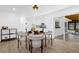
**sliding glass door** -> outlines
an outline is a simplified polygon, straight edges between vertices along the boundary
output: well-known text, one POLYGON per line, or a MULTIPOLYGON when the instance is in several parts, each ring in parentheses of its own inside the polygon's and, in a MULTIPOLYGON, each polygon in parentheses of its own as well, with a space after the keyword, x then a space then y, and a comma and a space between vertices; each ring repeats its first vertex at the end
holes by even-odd
POLYGON ((78 29, 79 31, 79 22, 77 22, 76 25, 76 29, 78 29))
POLYGON ((68 25, 68 29, 70 30, 74 30, 75 28, 75 23, 73 22, 69 22, 68 25))
POLYGON ((74 31, 79 32, 79 22, 78 21, 76 22, 68 22, 68 30, 76 30, 74 31))

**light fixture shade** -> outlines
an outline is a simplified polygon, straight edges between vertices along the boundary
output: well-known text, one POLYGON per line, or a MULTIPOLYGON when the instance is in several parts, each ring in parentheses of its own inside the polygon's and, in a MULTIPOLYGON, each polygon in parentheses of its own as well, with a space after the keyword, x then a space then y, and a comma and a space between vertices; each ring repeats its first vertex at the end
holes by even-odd
POLYGON ((35 4, 32 8, 34 9, 32 10, 38 10, 40 8, 36 5, 35 4))

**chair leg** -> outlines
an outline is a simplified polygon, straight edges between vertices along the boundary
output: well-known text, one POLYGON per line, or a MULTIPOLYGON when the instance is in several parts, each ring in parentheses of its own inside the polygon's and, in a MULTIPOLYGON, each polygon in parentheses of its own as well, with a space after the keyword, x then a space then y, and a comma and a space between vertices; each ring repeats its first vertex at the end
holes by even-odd
POLYGON ((30 50, 30 40, 29 42, 29 52, 30 50))
POLYGON ((19 35, 18 37, 18 49, 19 47, 19 35))
POLYGON ((46 46, 46 34, 45 36, 45 48, 46 46))
POLYGON ((31 54, 32 52, 32 39, 31 41, 31 54))
POLYGON ((51 36, 51 47, 52 45, 52 34, 51 36))
POLYGON ((26 42, 25 40, 26 46, 26 50, 27 48, 27 35, 26 38, 26 42))
POLYGON ((43 51, 43 38, 41 41, 41 54, 43 51))

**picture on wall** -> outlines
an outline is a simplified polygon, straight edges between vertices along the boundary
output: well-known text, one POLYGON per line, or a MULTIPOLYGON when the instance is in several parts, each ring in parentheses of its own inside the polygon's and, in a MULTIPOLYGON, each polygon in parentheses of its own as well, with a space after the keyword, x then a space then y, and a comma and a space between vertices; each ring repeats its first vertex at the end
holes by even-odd
POLYGON ((55 28, 60 28, 60 22, 59 21, 55 21, 55 28))

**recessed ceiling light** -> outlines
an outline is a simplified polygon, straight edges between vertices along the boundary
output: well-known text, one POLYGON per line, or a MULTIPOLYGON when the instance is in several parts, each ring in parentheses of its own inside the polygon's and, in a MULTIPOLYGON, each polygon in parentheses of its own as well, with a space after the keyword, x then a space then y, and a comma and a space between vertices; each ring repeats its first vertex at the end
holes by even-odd
POLYGON ((17 8, 12 8, 13 11, 17 10, 15 9, 17 8))

